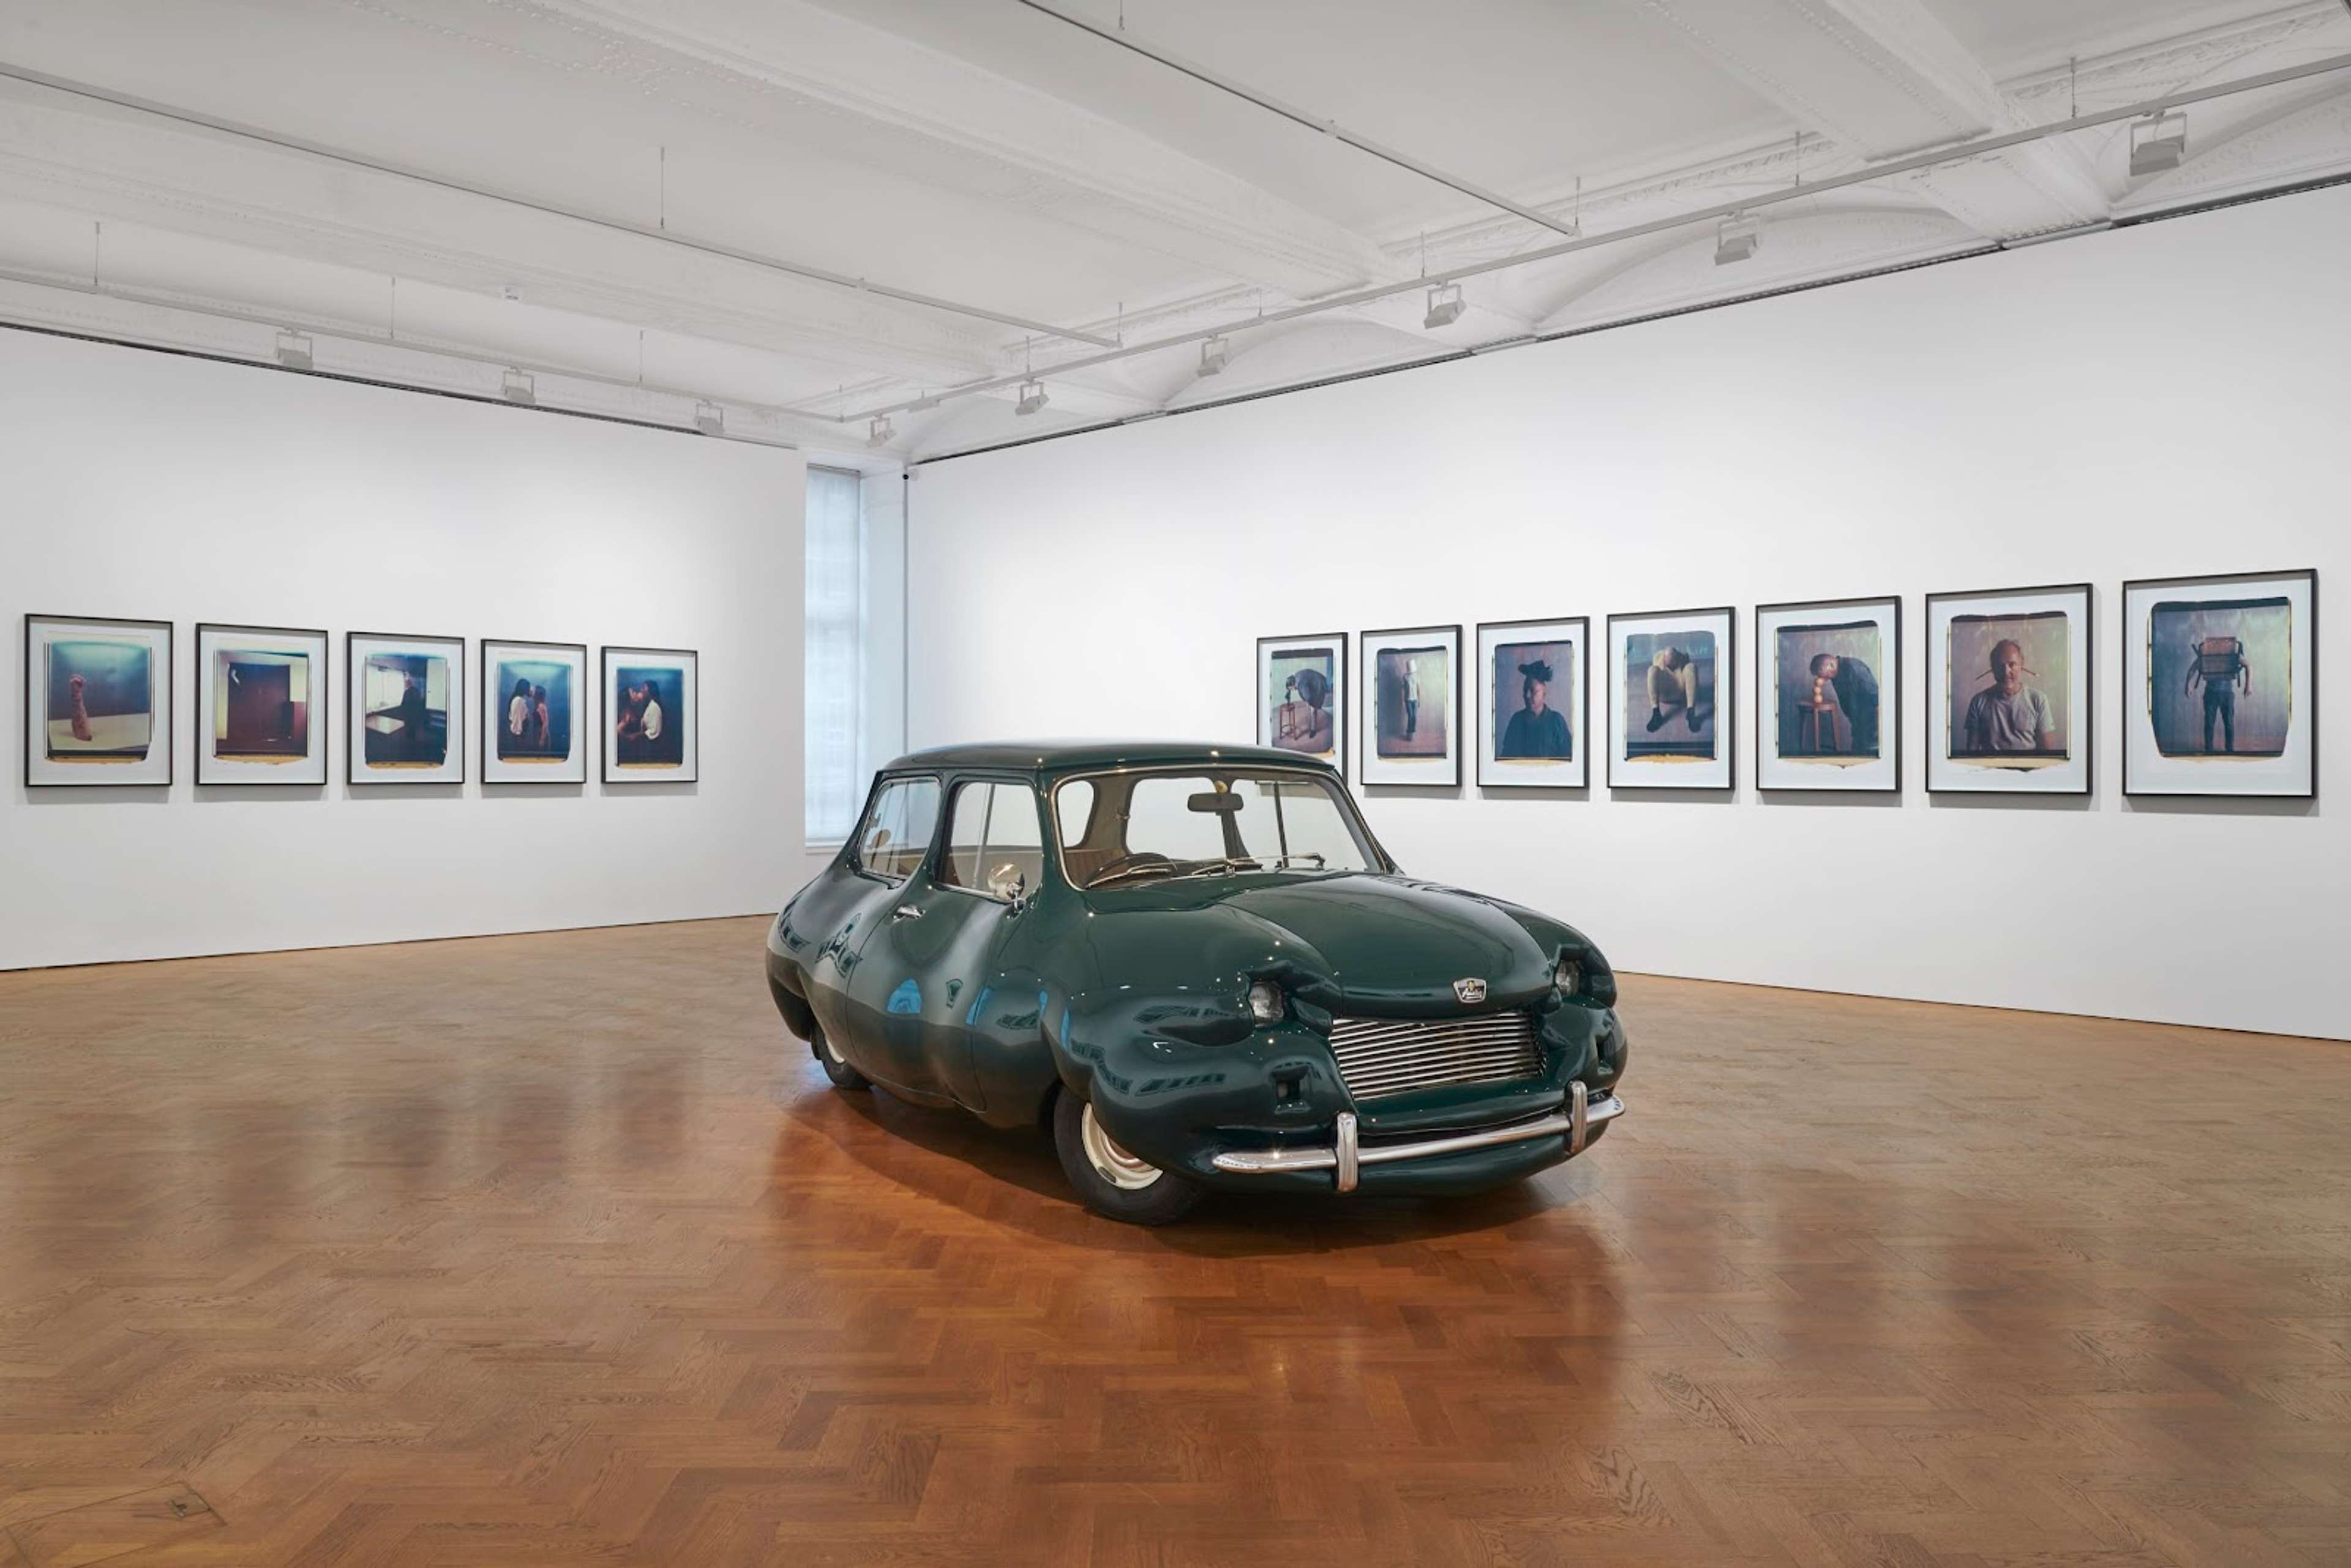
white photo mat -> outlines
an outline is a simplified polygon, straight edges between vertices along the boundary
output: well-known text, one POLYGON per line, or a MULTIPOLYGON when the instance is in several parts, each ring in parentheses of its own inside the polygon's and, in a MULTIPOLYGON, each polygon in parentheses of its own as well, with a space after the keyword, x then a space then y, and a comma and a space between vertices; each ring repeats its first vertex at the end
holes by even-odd
POLYGON ((1362 632, 1358 672, 1360 781, 1364 784, 1458 788, 1460 782, 1465 715, 1461 711, 1461 627, 1458 624, 1362 632))
POLYGON ((1900 598, 1887 597, 1761 605, 1755 612, 1756 783, 1760 790, 1899 791, 1901 779, 1903 653, 1900 598), (1876 681, 1876 715, 1855 715, 1857 679, 1876 681), (1802 700, 1805 685, 1816 678, 1828 682, 1825 706, 1816 709, 1802 700), (1812 664, 1823 653, 1841 654, 1834 676, 1816 675, 1812 664), (1782 655, 1805 660, 1802 671, 1782 669, 1782 655), (1800 706, 1790 711, 1792 692, 1800 706))
POLYGON ((407 636, 353 632, 347 634, 345 661, 347 782, 355 785, 402 785, 463 783, 465 776, 466 724, 471 715, 464 637, 407 636), (421 706, 429 711, 436 700, 444 717, 444 751, 437 765, 418 756, 425 743, 409 733, 413 721, 407 714, 421 706), (421 672, 387 668, 382 662, 441 660, 437 668, 429 664, 421 672), (406 676, 420 675, 413 700, 407 695, 406 676))
POLYGON ((477 643, 481 778, 485 784, 539 783, 584 785, 587 776, 588 733, 596 713, 586 645, 484 639, 477 643), (539 693, 559 680, 563 701, 549 691, 545 723, 538 718, 539 693), (517 692, 517 682, 532 690, 517 692))
POLYGON ((173 775, 173 630, 172 622, 29 613, 25 617, 25 782, 27 788, 169 786, 173 775), (125 679, 146 684, 144 715, 130 705, 133 693, 117 688, 125 679), (77 649, 92 663, 87 672, 73 668, 77 649), (78 697, 72 683, 76 673, 84 676, 78 697))
POLYGON ((1351 684, 1348 633, 1331 632, 1257 638, 1253 700, 1256 710, 1257 745, 1295 752, 1302 758, 1327 762, 1346 777, 1351 684), (1277 680, 1277 670, 1295 672, 1302 667, 1326 673, 1330 685, 1323 700, 1329 732, 1320 744, 1294 721, 1286 734, 1276 733, 1289 676, 1277 680))
POLYGON ((601 649, 601 710, 608 717, 601 727, 601 779, 607 784, 698 782, 698 651, 608 645, 601 649), (640 713, 630 697, 624 672, 652 672, 653 688, 640 713), (621 732, 633 712, 636 719, 627 737, 621 732))
POLYGON ((2226 574, 2125 582, 2122 605, 2122 709, 2125 794, 2144 795, 2312 798, 2316 789, 2318 693, 2316 688, 2317 584, 2314 570, 2258 574, 2226 574), (2271 658, 2249 659, 2241 680, 2222 686, 2188 677, 2184 646, 2158 651, 2156 612, 2196 632, 2223 632, 2233 616, 2200 608, 2216 604, 2231 607, 2255 604, 2282 619, 2286 633, 2284 669, 2271 658), (2231 749, 2241 728, 2251 729, 2255 698, 2266 708, 2273 695, 2283 701, 2283 746, 2271 754, 2256 749, 2261 737, 2247 734, 2243 749, 2231 749), (2159 745, 2154 714, 2158 702, 2170 701, 2189 710, 2185 744, 2159 745), (2204 696, 2208 689, 2226 692, 2227 713, 2204 696), (2160 691, 2155 683, 2155 664, 2165 665, 2160 691), (2201 731, 2212 730, 2209 752, 2201 731))
POLYGON ((1592 660, 1588 617, 1482 623, 1477 627, 1476 716, 1479 737, 1477 783, 1482 788, 1583 788, 1588 784, 1592 738, 1588 717, 1592 660), (1566 758, 1502 756, 1510 717, 1523 708, 1526 676, 1515 655, 1506 671, 1498 657, 1503 648, 1525 649, 1540 646, 1563 647, 1572 667, 1562 672, 1555 656, 1544 695, 1546 710, 1558 712, 1566 726, 1570 752, 1566 758))
POLYGON ((1682 611, 1610 615, 1607 620, 1608 785, 1613 789, 1731 789, 1734 786, 1737 702, 1736 612, 1728 606, 1682 611), (1662 678, 1677 702, 1651 702, 1648 672, 1657 653, 1680 648, 1698 668, 1682 684, 1684 665, 1668 668, 1662 678), (1639 672, 1628 669, 1627 646, 1635 639, 1643 639, 1639 672), (1685 644, 1702 637, 1711 639, 1711 649, 1687 649, 1685 644), (1646 682, 1641 695, 1631 689, 1635 678, 1646 682), (1703 716, 1698 725, 1689 722, 1693 707, 1703 716), (1710 670, 1700 663, 1700 656, 1711 657, 1710 670))
POLYGON ((2095 734, 2093 590, 2087 583, 2022 589, 1930 594, 1927 601, 1927 788, 1937 792, 2089 794, 2092 786, 2095 734), (2067 664, 2062 680, 2028 664, 2023 681, 2032 688, 2055 684, 2065 695, 2058 731, 2063 749, 2044 754, 1954 756, 1955 719, 1964 724, 1969 705, 1991 685, 1989 663, 1963 654, 1967 668, 1952 669, 1955 627, 1970 645, 1990 639, 1994 647, 2020 626, 1984 627, 1983 621, 2022 622, 2054 616, 2063 618, 2067 664))
POLYGON ((327 631, 199 622, 193 658, 195 782, 200 785, 322 786, 326 785, 334 689, 327 631))

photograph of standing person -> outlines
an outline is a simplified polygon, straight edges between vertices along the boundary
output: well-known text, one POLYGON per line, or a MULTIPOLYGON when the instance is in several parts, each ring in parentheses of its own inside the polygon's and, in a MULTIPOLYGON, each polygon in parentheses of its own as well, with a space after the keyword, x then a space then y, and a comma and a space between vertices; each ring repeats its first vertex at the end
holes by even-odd
POLYGON ((509 643, 485 639, 480 646, 483 747, 480 758, 485 783, 541 782, 582 784, 586 777, 585 737, 593 735, 586 648, 580 644, 509 643))
POLYGON ((603 752, 602 776, 608 783, 682 782, 695 776, 695 695, 699 656, 692 651, 606 647, 602 655, 608 720, 603 752))
POLYGON ((1364 759, 1364 782, 1421 782, 1457 786, 1459 781, 1458 697, 1460 629, 1455 626, 1364 633, 1366 697, 1365 732, 1371 741, 1364 759))
POLYGON ((2129 794, 2313 798, 2316 789, 2317 578, 2314 570, 2133 581, 2124 583, 2124 789, 2129 794))

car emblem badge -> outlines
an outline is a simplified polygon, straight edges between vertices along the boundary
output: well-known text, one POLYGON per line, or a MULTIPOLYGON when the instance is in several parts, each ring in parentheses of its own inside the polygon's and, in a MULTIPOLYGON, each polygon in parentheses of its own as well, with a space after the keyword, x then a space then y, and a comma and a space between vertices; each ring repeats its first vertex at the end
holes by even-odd
POLYGON ((1483 978, 1472 977, 1457 979, 1453 983, 1453 989, 1458 1000, 1464 1005, 1474 1005, 1483 1002, 1487 994, 1487 984, 1483 978))

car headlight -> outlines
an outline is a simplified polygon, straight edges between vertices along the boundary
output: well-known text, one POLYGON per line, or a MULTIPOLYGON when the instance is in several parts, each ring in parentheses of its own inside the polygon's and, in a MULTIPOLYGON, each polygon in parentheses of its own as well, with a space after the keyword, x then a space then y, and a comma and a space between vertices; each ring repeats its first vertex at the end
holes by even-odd
POLYGON ((1249 1009, 1253 1019, 1261 1023, 1272 1023, 1280 1020, 1285 1013, 1285 1000, 1280 988, 1271 981, 1259 980, 1249 987, 1248 996, 1249 1009))
POLYGON ((1573 996, 1579 993, 1583 978, 1581 966, 1573 956, 1562 956, 1554 972, 1554 983, 1563 995, 1573 996))

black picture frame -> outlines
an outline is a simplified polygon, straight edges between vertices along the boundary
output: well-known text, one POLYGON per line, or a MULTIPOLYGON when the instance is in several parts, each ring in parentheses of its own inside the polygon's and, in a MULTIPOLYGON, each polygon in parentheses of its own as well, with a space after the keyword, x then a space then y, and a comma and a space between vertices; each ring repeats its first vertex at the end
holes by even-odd
POLYGON ((1369 777, 1369 767, 1363 747, 1376 745, 1376 723, 1364 727, 1355 739, 1358 756, 1357 781, 1366 789, 1460 789, 1466 738, 1460 719, 1463 666, 1466 661, 1463 622, 1416 624, 1395 628, 1369 629, 1358 632, 1355 702, 1376 701, 1376 673, 1365 670, 1366 661, 1372 657, 1375 642, 1424 634, 1452 637, 1449 723, 1451 727, 1449 779, 1374 780, 1369 777))
POLYGON ((699 783, 699 650, 655 647, 632 644, 606 645, 600 647, 600 700, 608 710, 612 689, 614 654, 647 654, 692 660, 694 673, 692 698, 686 713, 686 737, 692 745, 692 766, 682 765, 677 771, 653 777, 636 777, 614 771, 608 736, 601 726, 597 731, 601 784, 636 785, 674 783, 699 783))
POLYGON ((206 632, 246 633, 266 637, 318 639, 319 646, 319 688, 330 695, 334 689, 331 632, 327 629, 264 625, 253 623, 197 622, 193 628, 190 712, 194 784, 200 788, 324 789, 332 774, 329 762, 334 738, 331 694, 324 702, 314 699, 310 705, 318 729, 312 744, 318 759, 317 777, 207 779, 205 767, 206 736, 204 693, 206 675, 204 647, 206 632))
POLYGON ((1720 793, 1736 791, 1738 750, 1737 733, 1737 607, 1725 605, 1652 611, 1611 612, 1606 618, 1610 709, 1607 783, 1609 789, 1668 789, 1720 793), (1617 742, 1618 727, 1613 719, 1614 706, 1625 696, 1616 666, 1623 647, 1616 629, 1618 622, 1678 619, 1723 616, 1722 655, 1727 670, 1718 674, 1715 711, 1723 743, 1724 778, 1721 783, 1679 783, 1659 780, 1621 781, 1617 776, 1622 747, 1617 742), (1722 697, 1723 674, 1727 674, 1731 694, 1729 702, 1722 697))
POLYGON ((2131 781, 2135 728, 2130 723, 2131 695, 2127 688, 2121 693, 2121 712, 2125 716, 2123 735, 2122 794, 2129 800, 2316 800, 2323 757, 2319 574, 2315 567, 2281 570, 2191 574, 2124 580, 2117 607, 2117 678, 2126 679, 2134 622, 2129 604, 2134 591, 2234 582, 2303 580, 2308 583, 2310 612, 2310 748, 2309 789, 2303 790, 2245 790, 2232 791, 2133 789, 2131 781))
MULTIPOLYGON (((129 779, 95 777, 85 779, 35 779, 31 709, 33 700, 35 625, 39 622, 121 626, 161 632, 166 666, 159 677, 151 676, 151 690, 162 690, 167 697, 164 716, 167 726, 177 723, 177 714, 170 702, 171 682, 176 678, 171 664, 176 661, 175 624, 172 621, 110 616, 81 616, 26 611, 23 616, 24 693, 29 708, 23 738, 22 774, 25 789, 169 789, 176 780, 176 755, 173 737, 167 733, 159 737, 164 772, 162 779, 129 779)), ((151 736, 150 751, 154 753, 158 741, 151 736)), ((39 706, 46 712, 46 696, 39 706)))
POLYGON ((2096 757, 2095 585, 2088 581, 1932 592, 1924 595, 1925 667, 1922 678, 1927 700, 1925 779, 1928 793, 2088 797, 2095 793, 2096 757), (1944 672, 1944 653, 1935 639, 1936 606, 1945 601, 2011 598, 2037 595, 2079 594, 2084 608, 2080 650, 2084 664, 2084 711, 2075 728, 2081 738, 2083 768, 2080 785, 2066 788, 2023 789, 1986 785, 1936 785, 1934 762, 1939 747, 1948 741, 1948 714, 1938 701, 1937 677, 1944 672))
POLYGON ((1752 635, 1755 640, 1753 669, 1754 689, 1755 785, 1759 793, 1816 795, 1857 794, 1901 794, 1904 786, 1905 737, 1904 689, 1908 680, 1908 655, 1903 626, 1903 600, 1898 593, 1761 603, 1753 607, 1752 635), (1880 736, 1891 736, 1893 779, 1889 784, 1845 786, 1771 784, 1765 781, 1763 746, 1777 728, 1766 724, 1762 706, 1767 688, 1777 685, 1763 678, 1777 672, 1761 643, 1766 613, 1820 611, 1866 610, 1891 606, 1890 626, 1895 678, 1880 682, 1880 736))
MULTIPOLYGON (((1350 634, 1344 632, 1323 632, 1258 637, 1255 641, 1251 672, 1253 723, 1252 734, 1256 744, 1278 750, 1265 732, 1265 695, 1259 684, 1269 649, 1287 644, 1303 648, 1329 643, 1335 647, 1334 667, 1344 688, 1334 695, 1332 712, 1334 729, 1332 765, 1343 781, 1349 778, 1348 744, 1353 727, 1350 713, 1354 697, 1350 634)), ((1310 753, 1295 753, 1304 761, 1318 760, 1310 753)))
POLYGON ((589 689, 592 666, 589 643, 569 642, 484 636, 475 638, 476 682, 486 682, 494 664, 488 651, 493 648, 577 654, 582 690, 575 707, 576 772, 568 768, 562 776, 539 775, 527 778, 493 778, 491 769, 497 759, 496 738, 492 727, 501 722, 507 704, 488 702, 486 690, 476 689, 475 698, 481 710, 476 719, 479 751, 478 773, 484 789, 539 785, 584 786, 588 780, 586 748, 589 736, 596 731, 594 693, 589 689))
POLYGON ((360 639, 416 643, 447 643, 455 649, 453 689, 462 694, 459 702, 469 706, 476 696, 467 685, 466 639, 462 635, 394 633, 348 630, 345 638, 345 667, 344 694, 346 724, 344 754, 346 787, 410 787, 465 782, 468 777, 466 725, 455 726, 447 742, 457 750, 458 770, 456 779, 383 778, 367 776, 358 772, 352 754, 352 737, 358 735, 366 716, 359 709, 359 699, 351 688, 352 672, 356 667, 356 644, 360 639))
MULTIPOLYGON (((1591 716, 1592 668, 1593 664, 1590 615, 1564 615, 1476 622, 1471 632, 1467 655, 1479 661, 1479 677, 1471 691, 1479 694, 1472 777, 1479 789, 1586 789, 1590 785, 1593 727, 1591 716), (1579 627, 1582 671, 1576 700, 1582 732, 1572 737, 1572 743, 1581 748, 1581 773, 1574 782, 1516 781, 1489 781, 1481 775, 1490 737, 1499 747, 1499 738, 1489 737, 1491 716, 1483 697, 1486 657, 1484 645, 1486 632, 1567 626, 1579 627)), ((1599 729, 1605 734, 1604 717, 1599 729)))

